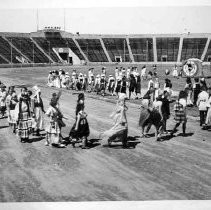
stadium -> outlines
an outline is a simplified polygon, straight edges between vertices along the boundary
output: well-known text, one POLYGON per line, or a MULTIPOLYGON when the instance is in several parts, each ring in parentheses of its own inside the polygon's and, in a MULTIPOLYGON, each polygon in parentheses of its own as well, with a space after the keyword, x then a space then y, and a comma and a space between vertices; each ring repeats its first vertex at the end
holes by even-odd
POLYGON ((0 53, 1 61, 0 59, 1 66, 4 66, 26 64, 32 65, 37 64, 67 64, 72 65, 95 64, 129 63, 138 64, 180 64, 184 61, 190 58, 197 58, 201 60, 206 64, 210 64, 211 58, 211 53, 210 34, 162 34, 118 35, 103 35, 81 34, 73 34, 60 30, 59 27, 45 27, 45 29, 30 33, 0 33, 0 43, 1 49, 0 53))
MULTIPOLYGON (((122 142, 114 142, 110 145, 100 140, 101 133, 110 128, 113 122, 109 116, 113 111, 119 95, 112 95, 107 92, 103 95, 89 91, 67 88, 59 88, 47 85, 49 72, 63 70, 72 76, 73 72, 88 74, 89 69, 94 69, 95 76, 105 69, 107 75, 115 76, 115 68, 136 68, 140 75, 144 65, 148 71, 153 71, 153 65, 157 66, 157 75, 162 87, 167 78, 171 80, 173 89, 173 102, 170 106, 171 111, 166 130, 171 131, 175 124, 174 104, 178 97, 180 91, 184 89, 188 77, 194 78, 205 79, 210 88, 211 68, 211 33, 156 34, 91 34, 71 33, 54 26, 45 28, 30 33, 0 32, 0 82, 7 87, 13 86, 18 94, 26 87, 31 90, 36 84, 40 89, 45 111, 47 110, 53 93, 60 93, 59 103, 64 117, 65 125, 62 129, 62 136, 67 139, 71 128, 75 122, 75 108, 78 97, 82 92, 85 96, 85 108, 90 129, 89 142, 89 148, 84 150, 79 147, 73 147, 68 143, 65 148, 45 147, 45 129, 41 130, 40 136, 30 136, 30 141, 20 142, 18 136, 14 134, 8 123, 7 114, 0 119, 0 202, 57 202, 88 201, 138 201, 161 200, 211 200, 211 183, 210 179, 211 159, 210 151, 211 147, 210 134, 210 128, 206 130, 199 126, 200 114, 197 106, 187 107, 187 122, 186 135, 182 135, 181 128, 177 128, 178 133, 174 136, 164 135, 161 141, 155 141, 156 130, 153 126, 148 136, 141 137, 141 130, 138 125, 142 100, 147 92, 148 79, 141 81, 141 98, 126 99, 128 127, 128 148, 122 147, 122 142), (187 75, 184 67, 189 59, 196 59, 200 64, 192 76, 187 75), (175 77, 170 73, 166 75, 166 68, 171 72, 175 65, 183 72, 183 76, 175 77)), ((47 117, 44 113, 44 122, 48 123, 47 117)))

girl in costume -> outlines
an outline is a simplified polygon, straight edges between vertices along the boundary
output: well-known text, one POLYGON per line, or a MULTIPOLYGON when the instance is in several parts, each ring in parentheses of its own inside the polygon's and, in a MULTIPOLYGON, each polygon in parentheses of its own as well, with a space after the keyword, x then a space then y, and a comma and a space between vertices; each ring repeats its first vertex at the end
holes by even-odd
POLYGON ((128 125, 127 121, 126 112, 128 109, 129 108, 125 105, 125 101, 126 95, 124 94, 120 94, 119 99, 118 99, 115 111, 111 114, 112 119, 113 117, 114 123, 113 127, 106 131, 102 133, 101 132, 100 138, 101 136, 103 140, 107 140, 110 146, 113 141, 121 141, 123 145, 123 147, 127 147, 127 141, 128 129, 128 125))
POLYGON ((90 133, 89 126, 87 119, 87 114, 84 110, 85 106, 84 105, 84 100, 85 100, 83 92, 78 95, 78 97, 76 109, 76 120, 73 126, 70 131, 69 135, 69 139, 73 146, 74 148, 76 143, 80 143, 83 150, 87 148, 87 139, 90 133))

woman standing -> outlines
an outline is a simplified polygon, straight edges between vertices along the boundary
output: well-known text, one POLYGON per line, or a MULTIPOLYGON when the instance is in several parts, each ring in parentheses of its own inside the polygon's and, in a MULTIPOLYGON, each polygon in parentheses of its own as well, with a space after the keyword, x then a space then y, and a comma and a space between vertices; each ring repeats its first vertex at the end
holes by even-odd
POLYGON ((207 103, 207 107, 208 109, 206 119, 204 128, 206 129, 207 126, 211 126, 211 88, 208 89, 209 93, 209 98, 207 103))
POLYGON ((56 97, 54 93, 53 96, 50 102, 50 106, 48 109, 45 114, 49 117, 49 121, 46 127, 46 141, 45 145, 47 146, 50 144, 53 146, 61 148, 67 147, 65 145, 60 142, 61 133, 61 129, 60 122, 59 122, 61 118, 61 113, 57 107, 58 103, 59 96, 56 97))
POLYGON ((5 88, 7 87, 3 85, 1 86, 0 95, 0 109, 1 117, 4 117, 6 110, 6 102, 7 92, 5 88))
POLYGON ((187 119, 186 112, 187 100, 187 96, 185 91, 180 91, 178 101, 177 99, 175 106, 174 104, 175 117, 175 121, 176 123, 172 131, 171 132, 171 136, 173 136, 173 135, 176 131, 177 127, 182 123, 183 135, 187 134, 186 133, 186 127, 187 119))
POLYGON ((6 104, 8 116, 8 120, 9 126, 13 129, 13 133, 17 132, 16 131, 16 124, 15 113, 15 109, 16 105, 18 102, 17 96, 15 92, 12 88, 10 88, 8 94, 7 98, 6 99, 6 104))
POLYGON ((33 87, 34 95, 32 98, 32 103, 31 101, 32 107, 32 111, 34 114, 35 121, 34 128, 34 132, 36 132, 36 135, 39 136, 40 136, 40 131, 43 130, 44 126, 43 127, 44 122, 43 121, 43 117, 42 112, 45 113, 43 103, 41 96, 41 92, 39 88, 36 86, 33 87))
POLYGON ((114 121, 114 126, 110 129, 99 135, 103 137, 103 140, 107 140, 109 145, 111 145, 111 143, 117 141, 121 141, 123 145, 123 147, 127 147, 127 143, 128 127, 127 121, 126 112, 128 109, 128 108, 125 104, 125 94, 120 94, 120 96, 117 102, 116 108, 114 112, 111 115, 114 121))
POLYGON ((82 149, 86 149, 87 147, 87 137, 88 137, 90 133, 89 126, 87 119, 87 114, 84 110, 85 106, 84 107, 84 102, 85 98, 83 93, 80 93, 78 96, 77 104, 76 109, 76 120, 69 134, 69 139, 73 146, 74 148, 76 143, 81 143, 82 141, 82 146, 81 144, 82 149))
POLYGON ((32 122, 30 110, 30 105, 28 93, 26 87, 24 87, 21 91, 21 95, 19 101, 16 106, 15 109, 16 118, 17 124, 17 134, 19 137, 21 142, 23 142, 23 143, 29 140, 29 135, 31 134, 32 130, 32 122))

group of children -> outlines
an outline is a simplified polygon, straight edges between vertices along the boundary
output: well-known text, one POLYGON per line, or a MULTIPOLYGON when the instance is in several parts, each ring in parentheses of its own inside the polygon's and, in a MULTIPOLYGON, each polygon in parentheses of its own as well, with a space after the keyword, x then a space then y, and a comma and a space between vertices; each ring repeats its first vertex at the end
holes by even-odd
POLYGON ((129 93, 129 99, 131 98, 131 94, 134 94, 134 98, 140 98, 141 90, 141 76, 138 71, 137 67, 130 67, 126 70, 125 68, 121 67, 116 67, 115 71, 115 75, 106 75, 106 67, 103 67, 101 73, 101 74, 94 75, 94 68, 90 68, 88 71, 88 75, 82 73, 78 73, 74 69, 70 77, 68 72, 64 72, 64 70, 55 71, 51 71, 48 76, 48 81, 47 85, 51 87, 63 88, 81 91, 94 92, 103 96, 107 93, 113 96, 114 95, 118 96, 121 93, 129 93))

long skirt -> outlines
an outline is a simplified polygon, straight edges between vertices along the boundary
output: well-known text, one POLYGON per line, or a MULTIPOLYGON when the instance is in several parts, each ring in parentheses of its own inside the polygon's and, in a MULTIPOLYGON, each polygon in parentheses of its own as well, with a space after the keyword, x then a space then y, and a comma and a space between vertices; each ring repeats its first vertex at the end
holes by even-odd
POLYGON ((8 121, 9 125, 13 125, 16 124, 16 117, 15 110, 10 110, 8 114, 8 121))
POLYGON ((206 119, 205 123, 208 125, 211 125, 211 106, 208 110, 206 119))
POLYGON ((108 140, 108 142, 116 142, 120 141, 124 142, 127 138, 128 131, 128 127, 127 123, 119 123, 117 124, 116 124, 110 129, 106 131, 102 134, 103 140, 108 140))
POLYGON ((54 144, 59 144, 61 129, 60 131, 59 125, 57 121, 53 121, 55 122, 49 122, 45 130, 46 130, 47 136, 49 143, 54 144))
POLYGON ((76 131, 75 132, 76 121, 70 131, 69 136, 76 139, 84 137, 88 137, 90 133, 89 125, 87 120, 85 119, 83 120, 80 121, 82 122, 79 122, 78 130, 76 131))
POLYGON ((44 127, 44 123, 42 114, 42 110, 41 107, 35 107, 35 108, 34 112, 35 116, 34 122, 35 120, 33 127, 35 130, 35 131, 38 130, 42 130, 44 127))
POLYGON ((150 116, 150 113, 148 109, 143 107, 141 107, 141 110, 139 120, 139 126, 142 127, 144 126, 147 120, 150 116))
POLYGON ((31 135, 32 129, 32 120, 29 115, 28 112, 22 112, 24 113, 20 113, 20 116, 17 127, 17 135, 21 138, 29 138, 30 133, 31 135))

